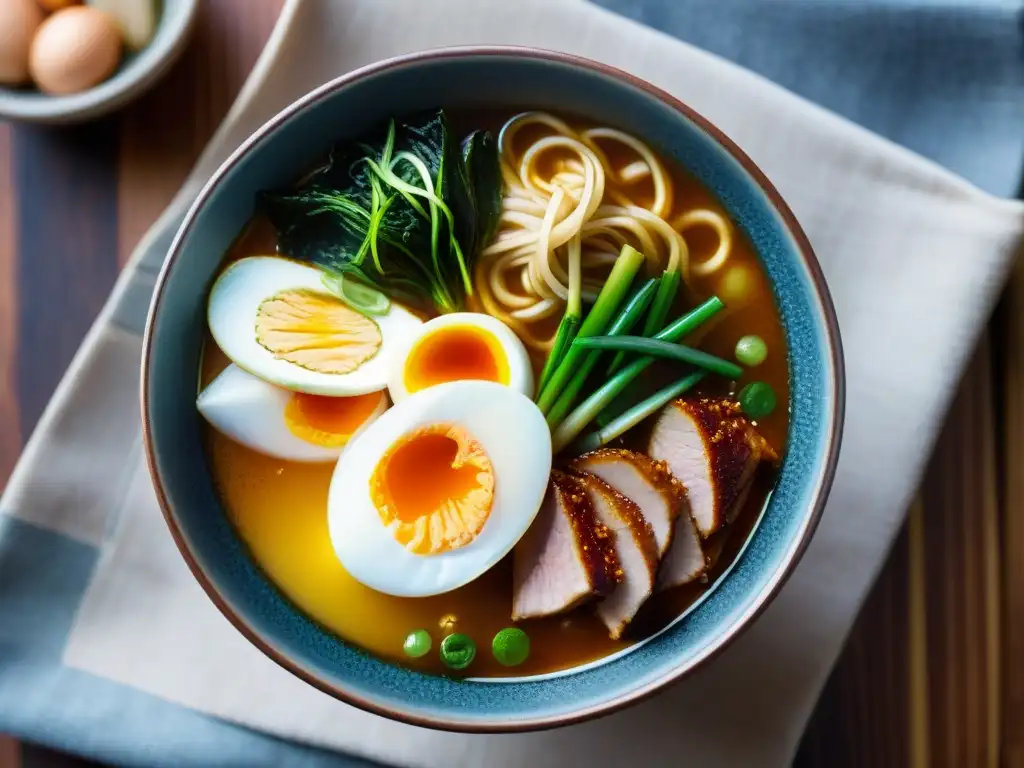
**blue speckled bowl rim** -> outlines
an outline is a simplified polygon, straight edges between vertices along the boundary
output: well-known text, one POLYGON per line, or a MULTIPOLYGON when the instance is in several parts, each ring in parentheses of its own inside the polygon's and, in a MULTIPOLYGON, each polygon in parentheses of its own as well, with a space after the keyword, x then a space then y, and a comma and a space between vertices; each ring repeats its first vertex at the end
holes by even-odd
POLYGON ((420 727, 475 733, 521 732, 563 726, 603 716, 641 700, 698 669, 719 654, 756 619, 788 579, 806 549, 821 518, 835 474, 841 445, 845 404, 844 361, 839 329, 832 299, 819 264, 808 239, 787 204, 759 167, 725 134, 697 112, 668 93, 635 76, 611 66, 563 52, 516 46, 485 45, 448 47, 393 57, 352 71, 313 90, 276 114, 237 148, 205 185, 189 210, 171 246, 156 285, 143 340, 141 382, 142 432, 147 461, 165 521, 185 562, 213 603, 238 631, 269 658, 304 681, 335 698, 369 712, 420 727), (165 283, 201 211, 220 183, 243 158, 259 147, 263 140, 300 112, 358 80, 390 69, 438 59, 482 57, 524 57, 572 66, 614 79, 656 98, 702 130, 716 142, 748 173, 775 209, 802 258, 821 307, 828 358, 822 362, 830 372, 834 390, 827 394, 832 407, 832 421, 827 426, 827 454, 822 462, 798 540, 790 547, 780 566, 742 614, 694 658, 649 683, 572 712, 511 721, 500 718, 462 722, 387 707, 342 688, 314 674, 276 648, 226 600, 205 573, 190 548, 163 485, 151 429, 149 408, 150 364, 155 325, 160 312, 165 283))

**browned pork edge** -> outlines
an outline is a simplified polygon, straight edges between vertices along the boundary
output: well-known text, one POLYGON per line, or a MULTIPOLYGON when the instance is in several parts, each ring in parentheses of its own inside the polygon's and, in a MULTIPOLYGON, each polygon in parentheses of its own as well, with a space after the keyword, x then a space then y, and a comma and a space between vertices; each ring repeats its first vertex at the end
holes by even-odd
POLYGON ((700 398, 677 400, 666 406, 656 420, 648 446, 648 452, 654 460, 664 462, 670 472, 686 489, 693 517, 703 538, 708 537, 733 518, 739 509, 760 462, 777 460, 777 454, 752 425, 736 401, 728 398, 700 398), (684 434, 689 435, 690 442, 682 444, 685 450, 674 444, 684 434))
POLYGON ((602 597, 610 593, 622 579, 622 573, 614 545, 614 541, 607 527, 600 522, 586 491, 577 478, 570 474, 553 469, 550 480, 567 494, 569 501, 570 522, 581 544, 592 580, 595 597, 602 597))
POLYGON ((587 472, 596 475, 621 494, 634 502, 653 531, 658 545, 658 558, 664 557, 671 545, 676 519, 681 512, 688 513, 685 489, 671 474, 664 463, 655 461, 645 454, 622 448, 602 448, 577 457, 570 462, 572 470, 587 472), (660 498, 663 509, 652 510, 626 488, 617 483, 608 469, 619 463, 627 464, 646 481, 649 491, 660 498))
POLYGON ((616 585, 620 573, 612 539, 607 528, 600 523, 588 497, 573 479, 555 471, 550 479, 548 491, 537 519, 515 549, 512 619, 517 620, 553 615, 567 611, 587 601, 610 593, 616 585), (565 534, 567 526, 569 535, 563 540, 572 550, 559 550, 553 543, 552 536, 565 534), (544 569, 556 570, 544 575, 544 569), (572 569, 560 574, 562 568, 572 569))
MULTIPOLYGON (((653 531, 641 513, 638 506, 595 475, 580 471, 577 475, 581 484, 588 492, 599 496, 609 512, 609 519, 605 525, 615 525, 611 532, 617 550, 621 581, 615 589, 598 604, 597 613, 608 628, 612 639, 619 639, 643 604, 653 592, 658 564, 658 550, 653 531)), ((601 513, 597 512, 598 521, 602 519, 601 513)))

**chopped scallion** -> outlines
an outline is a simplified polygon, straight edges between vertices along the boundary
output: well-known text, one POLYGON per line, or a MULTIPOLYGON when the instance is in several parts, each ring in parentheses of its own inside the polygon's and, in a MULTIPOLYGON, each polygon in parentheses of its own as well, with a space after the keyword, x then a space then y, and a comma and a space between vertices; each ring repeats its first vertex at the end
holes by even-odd
POLYGON ((738 400, 743 411, 752 419, 764 418, 772 413, 776 406, 776 394, 770 385, 764 382, 756 381, 748 384, 741 390, 738 396, 738 400))
POLYGON ((357 311, 367 315, 384 315, 390 310, 391 300, 383 293, 343 273, 329 273, 325 272, 321 279, 324 286, 334 295, 357 311))
POLYGON ((443 663, 452 669, 463 669, 469 666, 475 658, 476 648, 474 641, 465 634, 455 633, 444 637, 440 647, 440 656, 443 663))
POLYGON ((407 656, 414 658, 418 658, 423 656, 430 651, 432 644, 432 640, 430 635, 425 629, 419 629, 409 633, 406 638, 403 645, 403 650, 407 656))
POLYGON ((521 664, 528 658, 530 650, 530 641, 528 635, 521 629, 514 627, 510 627, 500 630, 494 637, 492 643, 492 651, 496 660, 504 666, 517 666, 521 664))
POLYGON ((746 335, 739 339, 735 348, 735 356, 738 362, 748 367, 755 367, 761 364, 767 358, 768 350, 766 343, 760 336, 754 335, 746 335))

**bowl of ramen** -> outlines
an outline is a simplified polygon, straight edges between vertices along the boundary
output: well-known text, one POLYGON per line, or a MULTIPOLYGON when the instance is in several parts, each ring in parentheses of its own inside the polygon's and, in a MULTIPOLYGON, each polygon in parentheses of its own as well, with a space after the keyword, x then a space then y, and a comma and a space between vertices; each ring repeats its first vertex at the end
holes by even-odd
POLYGON ((823 509, 838 457, 844 400, 840 339, 829 295, 809 243, 780 196, 748 157, 709 122, 664 92, 621 71, 559 53, 502 47, 436 50, 375 64, 328 83, 280 112, 237 150, 202 191, 176 236, 156 289, 144 345, 142 403, 146 451, 168 526, 185 560, 218 608, 262 652, 310 684, 354 706, 420 726, 478 732, 534 729, 577 722, 634 702, 697 668, 720 652, 776 595, 807 545, 823 509))

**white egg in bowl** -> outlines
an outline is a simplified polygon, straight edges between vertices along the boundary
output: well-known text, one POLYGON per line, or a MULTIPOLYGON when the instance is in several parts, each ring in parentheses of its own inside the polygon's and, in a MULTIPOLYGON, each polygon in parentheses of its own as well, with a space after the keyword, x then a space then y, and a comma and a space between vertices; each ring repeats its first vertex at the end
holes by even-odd
POLYGON ((506 385, 529 397, 533 395, 534 377, 529 355, 524 345, 508 326, 496 318, 481 313, 459 312, 439 316, 428 321, 400 342, 393 356, 393 364, 388 386, 392 400, 397 403, 414 393, 442 383, 461 380, 484 380, 506 385))
POLYGON ((254 256, 238 260, 226 268, 215 282, 208 300, 208 326, 219 348, 239 367, 268 382, 292 391, 331 396, 353 396, 386 389, 395 350, 424 323, 418 316, 394 303, 381 313, 371 315, 356 310, 325 288, 322 270, 277 256, 254 256))
POLYGON ((530 527, 543 501, 551 467, 551 439, 545 418, 529 398, 508 386, 486 381, 458 381, 435 386, 412 395, 390 409, 360 435, 340 459, 331 480, 328 503, 328 525, 332 544, 339 561, 353 578, 378 592, 405 597, 423 597, 451 591, 470 582, 502 560, 530 527))
POLYGON ((381 391, 349 397, 330 397, 292 392, 267 383, 232 364, 219 374, 197 397, 197 409, 210 425, 231 439, 257 452, 285 460, 300 462, 328 462, 336 460, 350 442, 385 412, 390 402, 386 392, 381 391))

